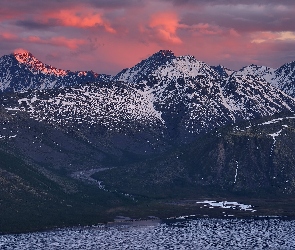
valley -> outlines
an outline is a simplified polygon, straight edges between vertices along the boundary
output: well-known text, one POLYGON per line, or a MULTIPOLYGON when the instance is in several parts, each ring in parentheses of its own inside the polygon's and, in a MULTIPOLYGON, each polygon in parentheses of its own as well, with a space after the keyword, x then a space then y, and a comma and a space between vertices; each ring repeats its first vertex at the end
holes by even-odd
POLYGON ((0 60, 0 82, 1 86, 0 105, 0 201, 1 212, 0 233, 14 233, 43 230, 51 228, 111 222, 118 215, 138 219, 156 216, 162 219, 173 217, 193 215, 197 218, 211 217, 218 218, 259 218, 263 216, 279 216, 286 219, 294 219, 295 167, 295 110, 293 64, 289 63, 276 70, 260 66, 250 65, 237 72, 220 66, 213 67, 190 56, 176 57, 172 51, 161 50, 131 68, 123 70, 113 77, 92 72, 73 72, 61 70, 42 63, 30 53, 3 56, 0 60), (200 203, 205 201, 236 202, 251 206, 252 210, 229 209, 200 203))

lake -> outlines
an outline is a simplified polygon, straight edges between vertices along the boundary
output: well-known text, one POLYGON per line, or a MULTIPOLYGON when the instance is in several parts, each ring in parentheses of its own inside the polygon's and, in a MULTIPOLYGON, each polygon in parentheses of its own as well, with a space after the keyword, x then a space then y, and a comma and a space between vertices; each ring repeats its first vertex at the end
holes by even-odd
POLYGON ((217 219, 206 218, 200 219, 166 220, 161 223, 155 223, 151 225, 139 226, 121 225, 123 226, 99 226, 59 229, 51 231, 20 234, 0 235, 0 249, 6 250, 15 249, 29 250, 30 249, 48 249, 52 250, 69 249, 73 250, 78 249, 166 249, 277 249, 295 249, 295 221, 291 220, 275 219, 217 219))

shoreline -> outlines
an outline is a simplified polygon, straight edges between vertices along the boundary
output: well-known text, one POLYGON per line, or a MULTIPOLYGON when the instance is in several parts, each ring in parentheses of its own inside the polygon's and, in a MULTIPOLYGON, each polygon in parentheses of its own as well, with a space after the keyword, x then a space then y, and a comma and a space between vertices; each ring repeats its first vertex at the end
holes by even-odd
POLYGON ((55 231, 66 230, 70 230, 74 229, 81 230, 95 228, 103 230, 107 230, 108 228, 112 228, 135 227, 141 227, 156 226, 160 224, 172 224, 176 222, 180 222, 194 220, 210 220, 208 219, 217 220, 274 220, 291 221, 295 221, 295 217, 280 216, 276 215, 266 215, 264 216, 260 215, 240 217, 218 217, 212 216, 214 217, 195 215, 186 215, 182 216, 178 216, 166 218, 159 218, 154 220, 150 219, 133 219, 120 222, 113 221, 105 223, 99 223, 91 225, 80 225, 74 226, 56 227, 48 228, 41 230, 33 231, 29 231, 14 233, 16 232, 10 232, 4 233, 0 232, 0 237, 6 235, 18 235, 29 234, 50 232, 55 231))

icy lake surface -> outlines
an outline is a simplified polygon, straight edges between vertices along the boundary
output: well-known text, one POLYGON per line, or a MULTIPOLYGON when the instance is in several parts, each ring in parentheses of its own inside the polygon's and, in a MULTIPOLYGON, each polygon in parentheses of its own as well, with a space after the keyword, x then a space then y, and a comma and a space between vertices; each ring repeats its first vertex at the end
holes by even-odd
POLYGON ((0 235, 0 249, 10 250, 11 249, 20 249, 24 250, 31 249, 69 249, 73 250, 78 249, 162 249, 277 249, 295 249, 295 221, 291 221, 276 219, 255 220, 253 219, 249 220, 233 219, 229 220, 219 219, 199 219, 195 220, 186 220, 160 224, 152 226, 136 227, 129 226, 113 227, 94 227, 63 229, 47 232, 42 232, 14 235, 0 235))

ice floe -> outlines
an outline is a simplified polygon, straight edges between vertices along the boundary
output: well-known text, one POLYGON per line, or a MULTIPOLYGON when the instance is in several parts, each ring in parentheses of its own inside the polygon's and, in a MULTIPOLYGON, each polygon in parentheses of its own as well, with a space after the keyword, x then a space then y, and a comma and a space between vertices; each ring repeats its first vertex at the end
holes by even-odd
POLYGON ((214 208, 215 207, 227 209, 235 209, 254 212, 257 210, 254 210, 252 205, 248 205, 239 203, 238 202, 222 201, 212 201, 206 200, 204 201, 199 201, 195 203, 199 204, 203 204, 208 205, 214 208))
POLYGON ((194 220, 187 220, 150 226, 129 226, 113 227, 99 226, 62 229, 46 232, 40 232, 24 234, 4 235, 0 235, 0 249, 10 250, 18 249, 27 250, 32 249, 71 250, 82 249, 86 250, 99 249, 173 249, 277 249, 294 249, 295 241, 295 221, 286 221, 278 219, 255 219, 248 220, 226 219, 214 219, 205 218, 194 220))

